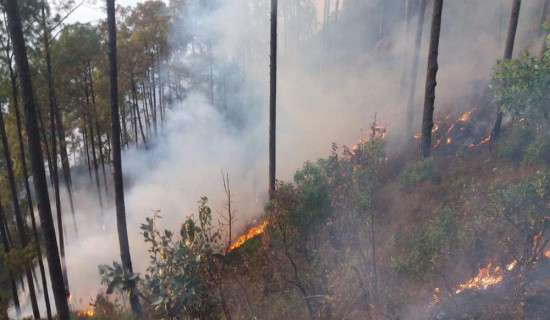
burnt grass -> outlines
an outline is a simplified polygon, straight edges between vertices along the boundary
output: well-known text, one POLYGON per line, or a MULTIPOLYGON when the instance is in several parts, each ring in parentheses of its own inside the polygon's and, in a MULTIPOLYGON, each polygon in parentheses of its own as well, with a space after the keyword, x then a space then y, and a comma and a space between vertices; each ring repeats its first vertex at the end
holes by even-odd
MULTIPOLYGON (((309 289, 313 297, 328 302, 317 304, 316 319, 522 319, 530 320, 550 319, 550 259, 543 257, 527 266, 517 266, 511 271, 505 271, 501 282, 486 289, 471 289, 455 294, 456 288, 470 279, 489 263, 502 269, 514 259, 502 241, 503 236, 498 230, 506 221, 487 218, 486 206, 490 196, 489 191, 493 186, 511 184, 547 168, 545 163, 517 164, 498 157, 494 146, 486 143, 471 147, 484 139, 490 132, 492 108, 480 106, 476 108, 466 121, 456 121, 463 112, 450 114, 440 120, 440 126, 433 139, 442 141, 433 153, 433 171, 430 178, 413 186, 403 186, 401 176, 407 164, 418 161, 417 141, 392 154, 380 174, 380 181, 374 198, 375 206, 378 283, 378 297, 375 302, 365 293, 364 284, 354 271, 359 265, 353 255, 358 249, 353 240, 353 232, 344 230, 335 242, 330 223, 345 212, 335 210, 330 218, 317 223, 306 240, 307 246, 315 247, 316 253, 323 265, 320 272, 307 275, 320 281, 325 290, 316 290, 314 284, 309 289), (449 207, 456 211, 457 237, 449 246, 436 253, 421 271, 413 274, 401 274, 392 267, 396 258, 407 256, 415 239, 435 221, 444 207, 449 207), (434 288, 439 290, 435 299, 434 288)), ((241 247, 229 253, 229 265, 224 276, 224 287, 234 319, 310 319, 303 297, 295 286, 286 283, 291 269, 278 267, 289 263, 284 258, 283 249, 266 245, 270 241, 261 234, 248 241, 241 247)), ((516 234, 506 235, 512 243, 521 243, 516 234)), ((297 259, 299 268, 310 261, 297 259)), ((502 140, 510 128, 504 127, 502 140)))

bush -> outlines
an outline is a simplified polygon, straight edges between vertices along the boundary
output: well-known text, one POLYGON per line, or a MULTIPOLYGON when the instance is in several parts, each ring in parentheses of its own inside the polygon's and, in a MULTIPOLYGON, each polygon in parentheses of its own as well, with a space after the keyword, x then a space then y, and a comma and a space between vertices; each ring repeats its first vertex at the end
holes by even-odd
POLYGON ((422 274, 432 267, 437 264, 439 255, 450 250, 457 234, 456 215, 456 210, 446 207, 441 210, 437 218, 431 222, 425 232, 415 237, 411 247, 410 252, 406 255, 391 257, 391 269, 394 273, 405 276, 418 276, 422 274))
POLYGON ((407 165, 404 170, 401 177, 401 182, 404 187, 408 187, 416 185, 424 181, 431 179, 433 171, 433 157, 428 158, 424 159, 419 162, 407 165))
POLYGON ((526 121, 522 121, 524 122, 519 122, 514 125, 509 136, 501 141, 498 148, 500 156, 511 160, 517 162, 521 161, 523 159, 527 149, 530 144, 534 141, 536 137, 533 128, 526 123, 526 121))
POLYGON ((535 161, 537 160, 546 162, 550 162, 550 137, 544 136, 537 139, 531 143, 525 152, 524 161, 535 161))

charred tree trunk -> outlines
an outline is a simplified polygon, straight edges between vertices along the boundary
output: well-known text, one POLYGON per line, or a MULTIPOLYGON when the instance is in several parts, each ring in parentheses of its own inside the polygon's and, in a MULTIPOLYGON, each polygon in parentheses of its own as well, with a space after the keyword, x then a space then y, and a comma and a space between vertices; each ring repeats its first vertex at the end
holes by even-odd
MULTIPOLYGON (((15 181, 15 177, 13 169, 13 165, 10 153, 8 141, 4 123, 3 112, 4 111, 0 110, 0 134, 1 136, 5 160, 6 170, 7 168, 9 186, 12 198, 12 202, 18 230, 21 247, 24 248, 28 245, 29 241, 28 242, 27 232, 20 208, 17 189, 15 181)), ((40 319, 40 314, 37 301, 30 264, 25 267, 26 276, 29 289, 34 318, 36 319, 40 319)))
MULTIPOLYGON (((8 64, 9 72, 11 84, 13 104, 15 114, 19 145, 22 169, 29 213, 31 220, 34 236, 38 251, 38 261, 40 273, 41 274, 42 286, 44 289, 44 300, 48 319, 51 320, 52 318, 51 308, 47 283, 40 245, 40 239, 38 235, 36 223, 33 210, 33 205, 32 196, 29 183, 29 179, 26 162, 25 149, 22 132, 21 119, 18 102, 18 93, 15 74, 11 64, 11 58, 8 64)), ((9 51, 7 56, 10 56, 9 51)), ((11 273, 10 278, 11 280, 11 273)))
MULTIPOLYGON (((8 241, 8 238, 6 233, 7 227, 4 223, 4 219, 5 221, 3 206, 0 200, 0 230, 2 241, 3 248, 5 253, 9 253, 11 247, 8 241)), ((17 317, 20 317, 21 312, 19 299, 17 292, 17 286, 14 279, 13 275, 10 270, 8 273, 13 302, 17 317)))
MULTIPOLYGON (((113 177, 115 189, 115 197, 118 235, 120 248, 122 267, 130 272, 133 272, 126 222, 126 216, 124 198, 124 192, 121 157, 120 136, 120 126, 118 102, 117 68, 116 37, 116 30, 115 9, 114 0, 107 0, 107 15, 108 43, 109 73, 111 112, 112 142, 113 156, 113 177)), ((141 317, 142 311, 138 296, 134 289, 130 291, 130 302, 133 312, 136 316, 141 317)))
POLYGON ((440 35, 442 11, 443 7, 443 0, 435 0, 434 3, 432 21, 430 43, 429 49, 428 64, 426 80, 425 98, 422 129, 422 156, 425 158, 429 157, 431 153, 431 136, 433 125, 433 117, 435 96, 436 76, 438 69, 438 64, 437 60, 440 35))
POLYGON ((418 20, 417 29, 415 37, 415 45, 412 64, 411 77, 407 109, 407 123, 406 125, 407 129, 406 131, 407 139, 411 139, 413 135, 414 109, 414 104, 416 89, 416 85, 418 70, 420 48, 421 46, 423 30, 425 13, 427 4, 427 0, 421 0, 420 4, 418 20))
MULTIPOLYGON (((509 24, 505 47, 504 58, 503 60, 508 60, 512 58, 518 22, 521 5, 521 0, 514 0, 511 14, 509 24)), ((503 112, 499 109, 494 127, 491 134, 491 141, 497 141, 500 135, 501 128, 503 115, 503 112)))
POLYGON ((272 199, 275 190, 276 168, 276 103, 277 71, 277 0, 271 0, 271 15, 270 48, 270 81, 269 116, 269 184, 269 198, 272 199))

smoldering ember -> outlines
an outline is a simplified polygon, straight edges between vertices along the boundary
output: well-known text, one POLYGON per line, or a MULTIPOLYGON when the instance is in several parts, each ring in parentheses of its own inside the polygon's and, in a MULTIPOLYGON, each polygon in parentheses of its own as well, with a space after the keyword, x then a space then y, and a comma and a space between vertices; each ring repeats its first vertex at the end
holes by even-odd
POLYGON ((284 320, 288 319, 367 320, 550 319, 550 0, 360 0, 3 0, 1 29, 0 72, 0 319, 45 319, 284 320))

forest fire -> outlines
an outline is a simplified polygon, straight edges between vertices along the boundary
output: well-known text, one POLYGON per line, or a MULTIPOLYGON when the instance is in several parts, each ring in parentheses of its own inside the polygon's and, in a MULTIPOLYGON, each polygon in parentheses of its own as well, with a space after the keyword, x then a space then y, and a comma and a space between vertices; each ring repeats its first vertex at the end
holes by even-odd
MULTIPOLYGON (((462 292, 469 289, 481 289, 485 290, 490 286, 494 285, 502 281, 503 277, 503 273, 502 269, 498 266, 492 267, 492 263, 490 263, 484 268, 480 268, 477 275, 466 282, 462 284, 456 289, 455 294, 462 292)), ((511 270, 515 265, 510 264, 506 267, 511 266, 511 270)))
POLYGON ((80 310, 76 312, 77 316, 82 317, 93 317, 94 315, 94 310, 92 309, 86 309, 84 310, 80 310))
POLYGON ((229 249, 230 251, 240 247, 245 242, 250 239, 257 235, 261 234, 264 230, 268 223, 267 219, 266 219, 259 225, 251 228, 243 234, 236 239, 231 245, 229 249))
POLYGON ((482 139, 479 143, 471 143, 469 146, 469 148, 472 148, 477 147, 486 143, 491 140, 491 135, 489 132, 489 134, 486 138, 482 139))
POLYGON ((472 108, 472 109, 468 111, 463 114, 462 115, 459 119, 459 121, 464 122, 469 120, 471 116, 471 115, 476 109, 477 108, 472 108))

